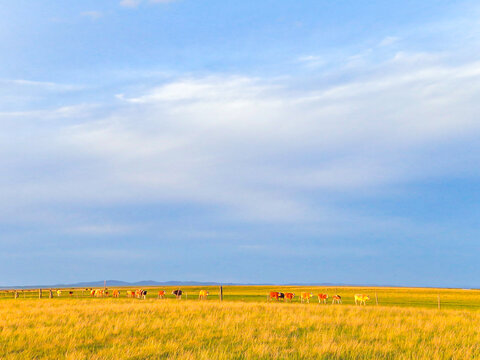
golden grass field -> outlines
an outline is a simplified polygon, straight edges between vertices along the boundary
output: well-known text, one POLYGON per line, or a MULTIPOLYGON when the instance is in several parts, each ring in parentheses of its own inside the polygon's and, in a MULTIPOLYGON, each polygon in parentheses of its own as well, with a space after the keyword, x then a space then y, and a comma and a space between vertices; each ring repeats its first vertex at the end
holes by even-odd
POLYGON ((286 287, 260 287, 224 287, 225 301, 220 302, 215 294, 218 288, 208 287, 211 295, 208 301, 198 301, 195 296, 200 288, 182 287, 188 294, 188 300, 155 299, 156 289, 150 289, 148 300, 81 297, 83 291, 77 290, 72 297, 62 294, 60 298, 48 299, 45 293, 43 299, 33 298, 33 292, 14 300, 12 294, 0 294, 0 359, 473 359, 480 358, 480 291, 470 290, 383 288, 303 288, 287 287, 297 293, 303 290, 333 294, 337 292, 344 297, 344 305, 319 305, 314 297, 311 304, 266 302, 266 295, 269 290, 286 290, 286 287), (370 294, 372 298, 366 307, 352 306, 354 292, 370 294), (442 310, 436 309, 438 293, 441 299, 442 310), (380 305, 375 305, 375 291, 380 305))

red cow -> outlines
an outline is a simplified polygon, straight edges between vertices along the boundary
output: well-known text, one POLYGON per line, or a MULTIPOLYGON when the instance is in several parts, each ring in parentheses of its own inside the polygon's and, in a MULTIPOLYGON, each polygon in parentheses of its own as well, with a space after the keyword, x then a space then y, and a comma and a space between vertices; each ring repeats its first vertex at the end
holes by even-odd
POLYGON ((268 300, 274 300, 272 299, 279 300, 280 293, 278 292, 273 292, 273 291, 269 293, 268 300))
POLYGON ((328 295, 326 294, 318 294, 318 299, 319 303, 323 303, 322 302, 325 304, 327 303, 328 295))
POLYGON ((295 296, 295 294, 293 293, 285 293, 285 299, 289 300, 291 302, 295 296))

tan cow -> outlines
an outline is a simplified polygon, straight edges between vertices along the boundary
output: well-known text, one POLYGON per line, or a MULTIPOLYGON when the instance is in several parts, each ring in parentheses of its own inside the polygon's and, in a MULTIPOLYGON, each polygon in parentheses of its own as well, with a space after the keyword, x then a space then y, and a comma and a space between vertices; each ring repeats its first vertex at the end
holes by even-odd
POLYGON ((354 296, 355 304, 358 305, 366 305, 366 301, 371 299, 370 298, 368 295, 362 294, 355 294, 354 296))
POLYGON ((301 295, 301 303, 305 302, 308 303, 309 303, 310 298, 314 295, 312 293, 302 292, 301 295))
POLYGON ((208 295, 209 295, 209 292, 206 290, 200 290, 199 295, 199 300, 206 300, 208 295))

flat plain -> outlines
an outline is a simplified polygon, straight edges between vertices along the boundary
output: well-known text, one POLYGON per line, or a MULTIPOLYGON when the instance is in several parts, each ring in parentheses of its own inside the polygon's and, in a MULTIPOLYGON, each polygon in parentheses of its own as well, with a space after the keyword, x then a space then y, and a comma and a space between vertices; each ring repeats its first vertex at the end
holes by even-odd
POLYGON ((21 293, 15 300, 12 292, 0 292, 0 359, 471 359, 480 358, 480 291, 455 289, 322 287, 251 286, 224 286, 224 302, 218 300, 219 287, 181 287, 187 295, 178 301, 170 293, 174 288, 161 288, 167 291, 167 299, 157 299, 158 288, 147 288, 147 300, 127 298, 125 289, 120 288, 121 298, 92 298, 85 289, 63 289, 61 295, 49 300, 47 290, 38 299, 38 290, 21 293), (295 302, 266 301, 269 290, 285 292, 292 291, 297 295, 295 302), (355 293, 368 294, 371 299, 366 306, 354 306, 353 297, 355 293), (314 294, 309 304, 301 304, 297 297, 303 290, 314 294), (316 298, 317 293, 328 293, 330 297, 327 305, 319 304, 316 298), (343 305, 331 305, 331 298, 336 292, 343 297, 343 305), (199 289, 206 289, 211 293, 206 301, 197 300, 199 289))

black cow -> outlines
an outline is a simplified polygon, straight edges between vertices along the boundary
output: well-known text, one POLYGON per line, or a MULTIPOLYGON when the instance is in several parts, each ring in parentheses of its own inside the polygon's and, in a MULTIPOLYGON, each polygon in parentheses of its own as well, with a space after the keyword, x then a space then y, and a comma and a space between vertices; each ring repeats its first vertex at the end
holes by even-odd
POLYGON ((182 290, 176 289, 178 290, 175 290, 171 293, 176 296, 177 299, 181 299, 183 293, 182 290))
POLYGON ((280 299, 283 300, 285 299, 285 294, 280 292, 279 291, 278 296, 279 301, 280 299))

